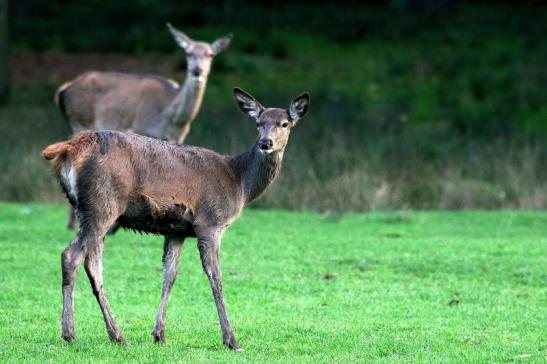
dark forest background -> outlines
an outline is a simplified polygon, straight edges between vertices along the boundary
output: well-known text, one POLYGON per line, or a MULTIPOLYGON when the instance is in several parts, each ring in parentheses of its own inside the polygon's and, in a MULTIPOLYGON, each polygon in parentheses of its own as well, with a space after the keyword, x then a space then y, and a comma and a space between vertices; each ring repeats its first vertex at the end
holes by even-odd
POLYGON ((306 89, 313 95, 310 113, 293 132, 280 180, 256 206, 327 211, 357 211, 377 209, 547 208, 547 7, 536 1, 510 2, 404 1, 377 2, 225 1, 88 1, 0 0, 10 6, 7 15, 11 47, 0 47, 0 53, 11 51, 11 79, 11 98, 0 110, 0 199, 62 201, 61 194, 49 176, 47 164, 40 159, 40 151, 47 143, 68 137, 69 129, 51 100, 54 90, 62 83, 89 69, 154 73, 184 81, 185 57, 164 26, 169 21, 195 39, 211 41, 230 31, 235 36, 230 49, 215 58, 204 102, 186 142, 211 148, 223 153, 236 153, 250 146, 255 135, 253 124, 237 111, 230 90, 236 85, 248 90, 269 106, 287 106, 290 99, 306 89))

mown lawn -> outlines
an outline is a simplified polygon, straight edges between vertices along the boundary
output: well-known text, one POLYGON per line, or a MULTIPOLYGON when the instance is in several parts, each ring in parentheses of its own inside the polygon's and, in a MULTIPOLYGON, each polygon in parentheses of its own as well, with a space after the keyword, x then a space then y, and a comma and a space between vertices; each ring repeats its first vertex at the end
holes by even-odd
POLYGON ((105 257, 105 285, 112 307, 129 344, 125 346, 109 343, 97 302, 82 268, 79 273, 75 299, 76 342, 67 345, 60 338, 60 253, 75 233, 65 229, 66 208, 60 205, 1 203, 0 208, 0 362, 285 362, 334 363, 357 362, 437 362, 441 363, 542 362, 546 361, 547 263, 547 212, 410 212, 332 215, 278 211, 247 210, 226 234, 223 242, 222 259, 226 298, 234 330, 246 352, 233 354, 222 346, 216 312, 206 277, 202 272, 194 239, 188 240, 181 261, 181 270, 170 300, 165 345, 154 345, 150 335, 160 297, 162 238, 123 232, 107 239, 105 257))

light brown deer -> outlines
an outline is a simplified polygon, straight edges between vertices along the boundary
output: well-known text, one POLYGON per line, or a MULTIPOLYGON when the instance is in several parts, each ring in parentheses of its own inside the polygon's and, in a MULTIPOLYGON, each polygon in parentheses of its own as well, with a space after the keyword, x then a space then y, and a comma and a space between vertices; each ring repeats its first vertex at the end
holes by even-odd
POLYGON ((165 321, 168 298, 177 274, 180 252, 186 237, 196 237, 204 271, 208 277, 218 312, 224 344, 231 349, 241 350, 232 330, 224 304, 220 263, 220 251, 221 239, 225 231, 240 214, 245 205, 259 197, 278 175, 291 129, 308 110, 310 96, 306 93, 294 99, 287 110, 278 108, 264 108, 253 96, 235 87, 234 95, 240 109, 256 120, 259 135, 251 149, 237 156, 220 155, 210 150, 186 145, 176 145, 142 136, 113 131, 85 132, 76 135, 73 139, 48 146, 43 152, 45 159, 54 160, 53 171, 71 203, 76 209, 81 223, 75 239, 62 253, 62 290, 63 294, 62 337, 69 342, 75 339, 73 316, 73 292, 76 273, 82 259, 94 293, 103 313, 106 326, 110 339, 117 342, 126 342, 111 312, 103 286, 102 267, 103 239, 109 227, 117 220, 124 228, 164 235, 164 280, 160 305, 152 334, 156 342, 164 342, 165 321))
MULTIPOLYGON (((230 45, 232 35, 223 36, 211 44, 193 40, 185 34, 177 30, 168 23, 167 26, 178 44, 186 51, 187 68, 186 79, 181 88, 175 81, 154 75, 141 75, 128 73, 91 71, 83 73, 73 80, 62 85, 55 94, 55 101, 65 116, 73 132, 85 130, 114 130, 127 131, 173 142, 182 143, 189 132, 191 123, 200 109, 213 58, 230 45)), ((75 227, 75 212, 71 209, 67 226, 71 229, 75 227)))

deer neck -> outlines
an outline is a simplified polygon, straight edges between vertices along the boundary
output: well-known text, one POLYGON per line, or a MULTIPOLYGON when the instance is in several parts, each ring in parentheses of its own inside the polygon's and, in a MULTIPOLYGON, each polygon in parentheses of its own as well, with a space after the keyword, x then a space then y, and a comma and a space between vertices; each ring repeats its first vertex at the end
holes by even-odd
POLYGON ((166 121, 164 137, 169 140, 174 140, 182 143, 188 131, 190 123, 194 120, 201 106, 206 86, 207 77, 200 80, 192 77, 188 71, 185 81, 183 85, 178 93, 168 106, 163 113, 163 117, 166 121))
POLYGON ((236 157, 237 165, 241 181, 240 183, 247 203, 251 202, 260 196, 276 178, 281 168, 284 150, 268 153, 264 153, 260 151, 257 142, 251 150, 236 157))

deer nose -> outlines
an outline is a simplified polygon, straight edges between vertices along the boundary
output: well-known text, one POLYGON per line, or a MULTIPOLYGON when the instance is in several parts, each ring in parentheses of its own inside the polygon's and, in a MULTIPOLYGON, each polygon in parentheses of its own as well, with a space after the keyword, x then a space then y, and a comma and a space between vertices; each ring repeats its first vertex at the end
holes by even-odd
POLYGON ((198 77, 201 75, 202 71, 200 68, 193 68, 192 71, 191 70, 193 76, 198 77))
POLYGON ((260 139, 258 145, 259 143, 259 148, 262 150, 268 150, 272 148, 273 146, 273 141, 270 139, 262 138, 264 139, 260 139))

